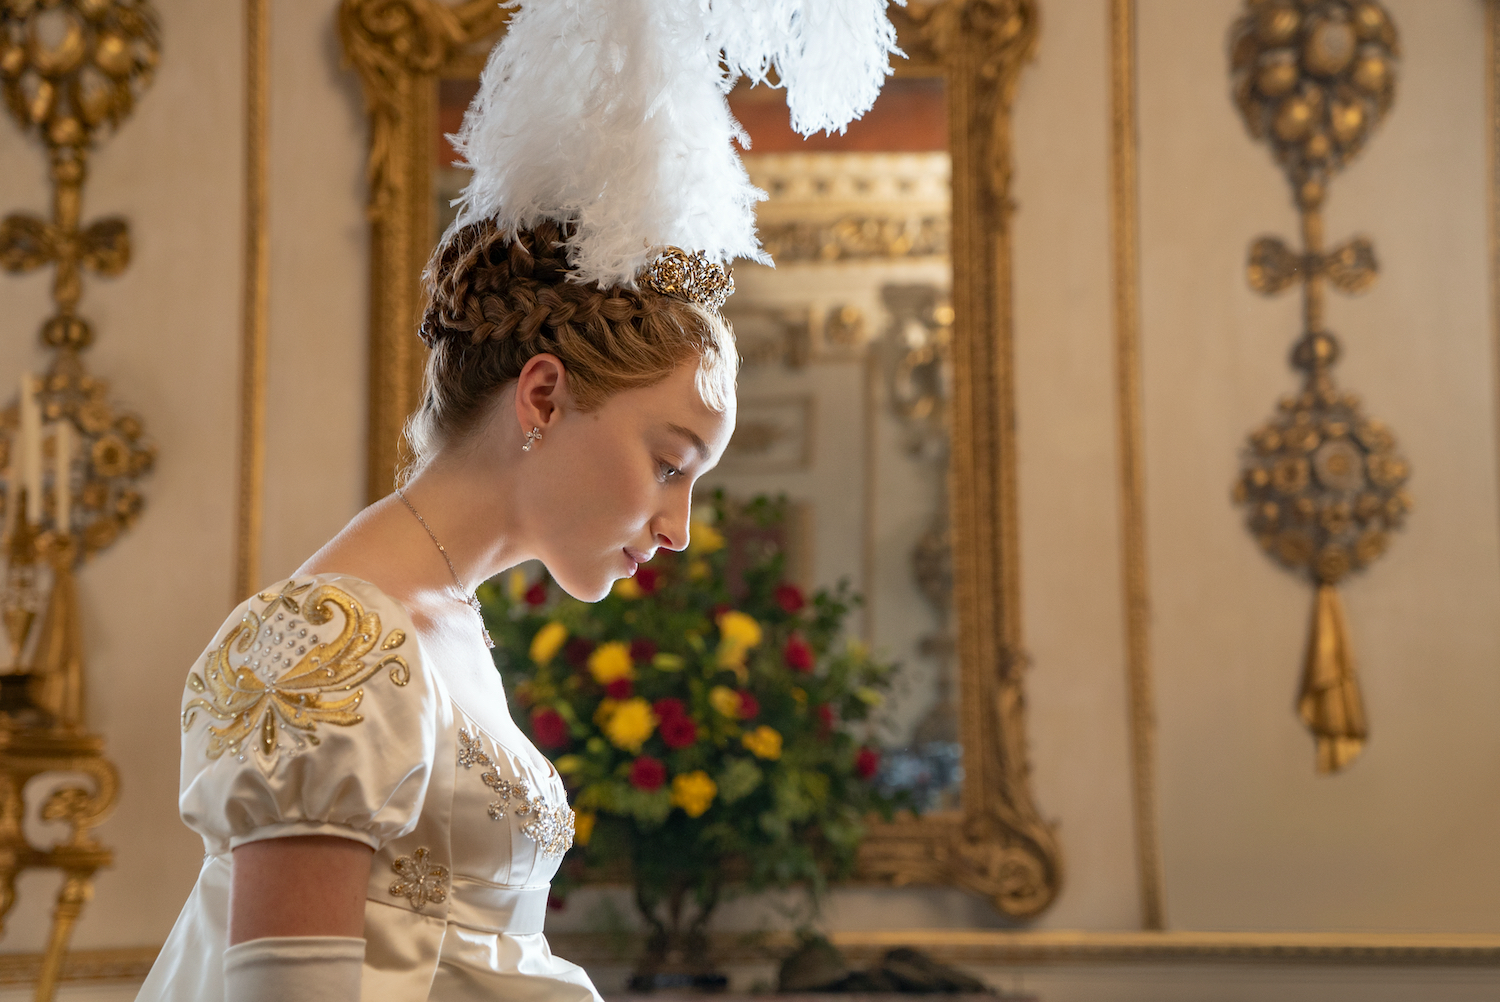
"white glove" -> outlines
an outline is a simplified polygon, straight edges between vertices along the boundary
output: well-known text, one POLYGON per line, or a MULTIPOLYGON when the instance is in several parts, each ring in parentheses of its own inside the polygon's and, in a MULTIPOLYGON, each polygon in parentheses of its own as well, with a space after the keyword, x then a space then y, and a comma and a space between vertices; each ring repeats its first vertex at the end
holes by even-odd
POLYGON ((303 937, 269 937, 253 939, 228 947, 224 954, 225 1002, 359 1002, 365 943, 363 938, 323 936, 303 937))

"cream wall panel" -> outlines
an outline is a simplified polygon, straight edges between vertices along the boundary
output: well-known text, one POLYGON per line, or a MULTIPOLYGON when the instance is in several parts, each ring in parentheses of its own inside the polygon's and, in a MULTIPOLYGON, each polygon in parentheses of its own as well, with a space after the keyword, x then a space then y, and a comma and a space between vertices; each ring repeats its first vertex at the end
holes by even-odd
POLYGON ((271 9, 270 206, 271 264, 262 578, 268 583, 291 573, 363 507, 367 379, 369 241, 365 205, 366 120, 356 75, 342 67, 335 20, 337 0, 275 0, 271 9))
MULTIPOLYGON (((85 357, 91 371, 112 381, 116 398, 138 409, 160 449, 159 465, 144 487, 148 508, 135 528, 79 575, 80 597, 86 613, 90 723, 104 734, 123 776, 119 807, 98 833, 116 852, 116 867, 102 873, 73 941, 79 947, 161 943, 198 870, 203 848, 176 819, 179 697, 186 670, 227 612, 235 484, 241 241, 241 19, 239 3, 156 0, 161 15, 163 60, 155 82, 121 130, 95 155, 85 193, 85 221, 117 212, 130 220, 134 253, 130 268, 117 279, 86 278, 81 313, 95 324, 99 340, 85 357)), ((35 333, 46 315, 50 274, 0 275, 0 394, 10 399, 18 370, 46 364, 35 333)), ((8 115, 0 125, 0 211, 46 212, 45 153, 34 140, 22 139, 8 115)), ((2 948, 8 952, 41 948, 58 880, 52 873, 23 876, 2 948)))
POLYGON ((1035 797, 1045 817, 1060 819, 1066 871, 1062 894, 1038 924, 1044 927, 1135 929, 1140 920, 1134 857, 1128 754, 1109 246, 1108 16, 1106 0, 1073 0, 1044 4, 1041 43, 1036 60, 1024 71, 1015 108, 1014 269, 1022 589, 1025 641, 1035 665, 1026 677, 1035 797))
POLYGON ((1261 556, 1228 498, 1242 439, 1297 382, 1284 360, 1300 325, 1295 294, 1268 301, 1250 292, 1244 277, 1245 249, 1258 234, 1297 235, 1288 189, 1264 147, 1251 141, 1229 99, 1225 49, 1237 0, 1140 0, 1144 355, 1150 568, 1154 602, 1163 843, 1171 924, 1194 929, 1391 929, 1477 932, 1494 928, 1500 871, 1493 849, 1499 827, 1500 735, 1491 722, 1500 691, 1500 545, 1497 541, 1493 353, 1487 312, 1482 4, 1465 0, 1388 0, 1405 52, 1395 109, 1357 164, 1331 185, 1329 241, 1368 232, 1383 264, 1381 281, 1360 300, 1332 294, 1328 320, 1348 351, 1335 376, 1395 429, 1413 466, 1417 512, 1385 560, 1344 588, 1373 735, 1364 755, 1342 776, 1315 776, 1311 740, 1293 713, 1312 590, 1261 556))

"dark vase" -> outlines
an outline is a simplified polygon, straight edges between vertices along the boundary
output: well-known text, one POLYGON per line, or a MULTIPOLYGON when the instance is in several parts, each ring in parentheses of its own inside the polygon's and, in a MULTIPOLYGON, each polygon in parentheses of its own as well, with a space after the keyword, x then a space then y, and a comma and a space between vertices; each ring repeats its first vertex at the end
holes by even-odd
POLYGON ((701 991, 724 991, 729 979, 715 968, 707 928, 712 913, 718 902, 719 888, 717 883, 695 887, 686 881, 675 881, 665 888, 638 882, 635 887, 636 904, 649 929, 645 949, 629 982, 631 991, 649 991, 672 988, 689 988, 701 991))

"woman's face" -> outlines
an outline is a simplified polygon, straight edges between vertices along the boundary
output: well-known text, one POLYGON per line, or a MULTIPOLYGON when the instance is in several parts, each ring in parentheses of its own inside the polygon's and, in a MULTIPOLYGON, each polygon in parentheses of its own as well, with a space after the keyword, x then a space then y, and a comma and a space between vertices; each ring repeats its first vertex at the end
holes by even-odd
POLYGON ((528 541, 559 586, 577 599, 595 602, 606 595, 616 580, 630 576, 661 547, 680 551, 688 545, 691 497, 695 481, 717 464, 733 432, 736 418, 733 397, 723 413, 705 405, 696 386, 698 363, 693 359, 653 386, 616 392, 597 410, 584 413, 569 405, 566 393, 541 439, 520 460, 520 514, 528 541))

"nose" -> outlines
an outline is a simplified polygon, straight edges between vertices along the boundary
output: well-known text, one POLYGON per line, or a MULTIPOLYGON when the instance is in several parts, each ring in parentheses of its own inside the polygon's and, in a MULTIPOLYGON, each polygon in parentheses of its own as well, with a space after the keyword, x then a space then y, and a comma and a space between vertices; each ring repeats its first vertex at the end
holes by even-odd
POLYGON ((675 500, 654 519, 653 531, 656 542, 659 547, 674 551, 682 551, 687 547, 689 540, 689 525, 691 506, 691 497, 684 492, 678 492, 684 495, 683 499, 679 502, 675 500))

